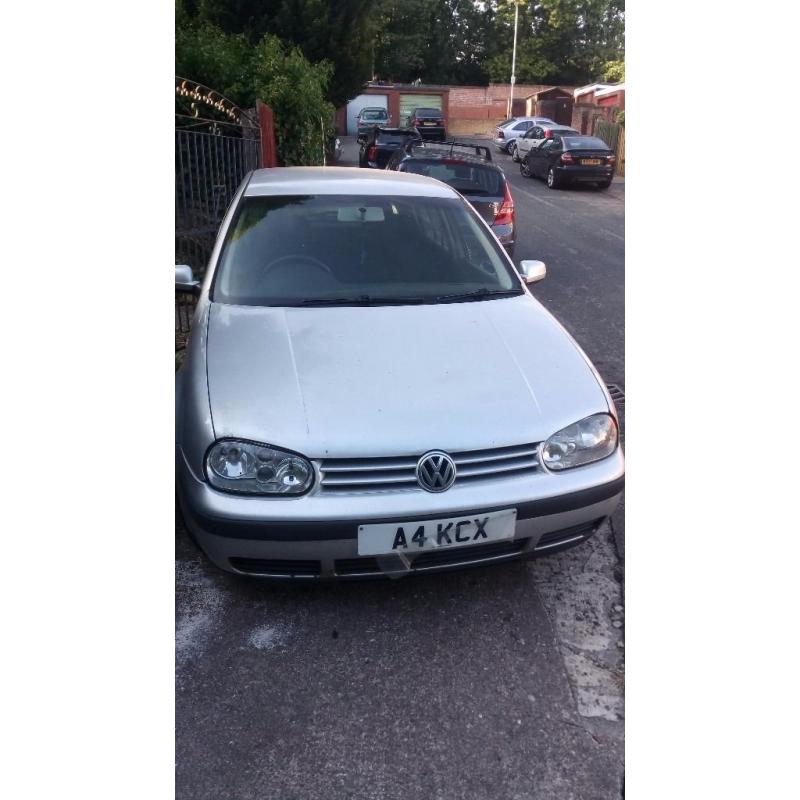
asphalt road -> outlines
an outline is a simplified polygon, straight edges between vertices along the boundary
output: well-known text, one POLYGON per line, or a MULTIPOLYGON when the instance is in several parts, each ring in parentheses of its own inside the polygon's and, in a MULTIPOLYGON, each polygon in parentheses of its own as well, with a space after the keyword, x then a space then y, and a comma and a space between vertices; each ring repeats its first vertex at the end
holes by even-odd
MULTIPOLYGON (((198 553, 176 517, 176 798, 191 800, 295 800, 473 798, 480 800, 604 800, 621 796, 623 765, 623 572, 618 548, 621 519, 606 527, 580 547, 533 562, 386 582, 303 587, 265 585, 220 573, 198 553)), ((540 182, 522 178, 508 157, 497 156, 512 183, 520 231, 516 259, 539 258, 548 264, 548 276, 535 292, 575 336, 609 382, 624 385, 623 318, 623 185, 604 193, 586 189, 550 191, 540 182)))

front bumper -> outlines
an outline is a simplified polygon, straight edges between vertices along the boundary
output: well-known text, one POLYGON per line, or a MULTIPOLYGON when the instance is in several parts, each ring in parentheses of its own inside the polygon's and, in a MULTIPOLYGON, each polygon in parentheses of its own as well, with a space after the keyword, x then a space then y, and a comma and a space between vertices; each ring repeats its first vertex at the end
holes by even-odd
POLYGON ((378 522, 411 522, 517 507, 515 538, 509 542, 432 551, 396 574, 441 570, 534 556, 582 542, 614 511, 621 497, 624 480, 624 462, 620 449, 606 460, 563 474, 542 473, 525 477, 487 480, 482 484, 467 483, 440 494, 412 490, 384 494, 368 493, 340 495, 311 494, 297 498, 240 497, 216 491, 193 474, 178 450, 177 490, 187 528, 213 563, 225 571, 271 578, 328 579, 377 576, 392 573, 397 566, 391 557, 368 558, 358 556, 357 525, 378 522))

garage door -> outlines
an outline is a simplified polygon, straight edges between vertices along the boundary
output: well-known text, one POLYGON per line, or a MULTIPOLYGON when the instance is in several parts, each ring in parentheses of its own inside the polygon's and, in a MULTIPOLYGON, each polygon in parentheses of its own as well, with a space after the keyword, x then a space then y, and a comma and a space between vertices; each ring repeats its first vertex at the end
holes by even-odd
POLYGON ((347 104, 347 135, 356 135, 357 131, 356 121, 356 117, 362 108, 369 107, 379 107, 388 108, 388 95, 361 94, 347 104))
POLYGON ((399 100, 400 112, 400 125, 407 125, 410 117, 415 108, 422 107, 442 109, 442 95, 434 95, 404 94, 400 94, 399 100))

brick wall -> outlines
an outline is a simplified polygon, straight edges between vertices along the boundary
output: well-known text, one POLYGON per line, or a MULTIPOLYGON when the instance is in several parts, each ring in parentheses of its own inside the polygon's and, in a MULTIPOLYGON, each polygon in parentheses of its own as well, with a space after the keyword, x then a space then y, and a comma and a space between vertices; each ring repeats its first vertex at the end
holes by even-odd
POLYGON ((464 107, 483 106, 489 103, 488 87, 466 86, 452 86, 449 91, 451 108, 458 107, 464 107))
POLYGON ((571 127, 579 131, 583 134, 591 134, 593 127, 593 121, 598 111, 598 107, 590 103, 574 103, 572 111, 572 118, 571 127))
MULTIPOLYGON (((491 133, 496 123, 506 118, 509 93, 509 84, 491 84, 487 87, 473 86, 451 86, 449 92, 449 112, 450 128, 453 133, 491 133)), ((519 115, 525 114, 525 97, 551 87, 547 85, 530 85, 520 84, 514 86, 514 114, 519 115)))
POLYGON ((448 135, 453 136, 486 136, 494 133, 496 124, 499 120, 494 118, 472 119, 453 118, 452 115, 448 123, 448 135))

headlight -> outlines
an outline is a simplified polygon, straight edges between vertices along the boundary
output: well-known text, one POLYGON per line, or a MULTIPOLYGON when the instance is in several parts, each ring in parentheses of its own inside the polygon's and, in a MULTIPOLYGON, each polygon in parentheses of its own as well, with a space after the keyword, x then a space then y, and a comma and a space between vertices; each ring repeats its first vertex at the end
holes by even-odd
POLYGON ((266 446, 242 441, 226 440, 215 443, 209 450, 206 461, 208 478, 212 486, 224 490, 250 494, 273 495, 298 495, 308 490, 313 482, 314 472, 311 463, 301 456, 266 446))
POLYGON ((542 459, 547 468, 555 471, 568 469, 598 461, 612 454, 616 449, 618 441, 618 434, 616 422, 610 414, 600 413, 588 417, 557 432, 546 441, 542 449, 542 459))

